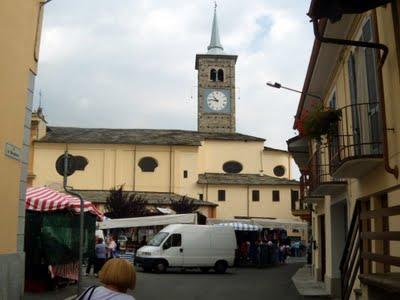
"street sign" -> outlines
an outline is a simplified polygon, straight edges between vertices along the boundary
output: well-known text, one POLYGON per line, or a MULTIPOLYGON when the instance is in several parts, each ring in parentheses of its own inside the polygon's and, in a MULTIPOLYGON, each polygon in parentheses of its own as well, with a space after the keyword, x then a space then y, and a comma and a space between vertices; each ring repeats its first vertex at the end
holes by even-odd
POLYGON ((5 148, 5 155, 11 158, 19 161, 21 157, 21 149, 16 146, 9 143, 6 143, 5 148))

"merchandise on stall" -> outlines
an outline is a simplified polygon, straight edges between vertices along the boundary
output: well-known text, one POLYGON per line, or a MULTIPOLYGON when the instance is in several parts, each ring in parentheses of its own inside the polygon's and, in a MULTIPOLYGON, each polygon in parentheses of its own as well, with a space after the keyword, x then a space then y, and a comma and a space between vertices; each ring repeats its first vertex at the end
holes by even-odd
MULTIPOLYGON (((25 242, 26 264, 26 269, 25 274, 27 290, 42 290, 47 287, 49 287, 49 283, 55 283, 52 279, 63 278, 70 280, 78 280, 79 241, 80 231, 79 232, 80 220, 79 216, 80 210, 80 200, 76 198, 45 187, 40 188, 28 188, 26 198, 25 242)), ((102 220, 103 214, 96 209, 90 202, 84 201, 84 208, 85 213, 84 220, 84 238, 83 253, 86 258, 94 251, 96 220, 102 220)))

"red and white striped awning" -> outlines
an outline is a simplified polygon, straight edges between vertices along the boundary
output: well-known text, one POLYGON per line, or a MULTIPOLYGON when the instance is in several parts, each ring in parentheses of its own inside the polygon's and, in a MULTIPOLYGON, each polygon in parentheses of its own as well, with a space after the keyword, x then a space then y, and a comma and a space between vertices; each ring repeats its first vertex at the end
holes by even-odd
MULTIPOLYGON (((80 202, 79 198, 56 191, 47 187, 39 187, 35 188, 28 188, 27 190, 25 206, 26 210, 43 211, 52 211, 68 209, 78 214, 80 213, 80 202)), ((84 201, 84 211, 89 212, 95 215, 100 219, 103 220, 104 216, 92 203, 88 201, 84 201)))

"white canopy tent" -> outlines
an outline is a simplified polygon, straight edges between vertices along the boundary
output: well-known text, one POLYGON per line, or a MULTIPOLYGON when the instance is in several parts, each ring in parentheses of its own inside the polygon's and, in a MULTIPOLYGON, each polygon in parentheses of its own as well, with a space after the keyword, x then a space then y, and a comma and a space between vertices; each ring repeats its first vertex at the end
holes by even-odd
POLYGON ((235 231, 261 231, 262 229, 262 227, 255 225, 246 223, 232 222, 230 223, 225 223, 215 224, 215 226, 223 226, 230 227, 234 228, 235 231))
POLYGON ((108 219, 99 224, 99 229, 127 228, 138 227, 156 226, 160 225, 179 224, 197 224, 197 214, 177 214, 173 215, 165 215, 159 216, 139 217, 134 218, 114 219, 108 219))
POLYGON ((227 220, 217 219, 208 219, 208 224, 234 223, 243 223, 247 224, 256 225, 262 228, 271 228, 269 229, 279 228, 289 230, 294 230, 292 229, 301 230, 307 230, 308 226, 307 222, 298 221, 290 219, 278 219, 256 218, 252 218, 250 219, 231 219, 227 220))

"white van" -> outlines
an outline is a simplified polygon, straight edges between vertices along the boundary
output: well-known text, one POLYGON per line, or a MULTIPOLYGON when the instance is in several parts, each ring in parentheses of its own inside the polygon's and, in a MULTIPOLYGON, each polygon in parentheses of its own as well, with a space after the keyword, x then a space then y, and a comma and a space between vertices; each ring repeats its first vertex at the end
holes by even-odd
POLYGON ((236 239, 234 229, 230 227, 199 225, 192 225, 174 224, 166 227, 150 240, 147 246, 141 247, 137 252, 135 259, 135 264, 141 267, 146 271, 154 270, 158 272, 163 272, 169 267, 194 268, 200 268, 204 273, 213 268, 218 273, 224 273, 228 267, 232 267, 234 263, 236 244, 236 239))

